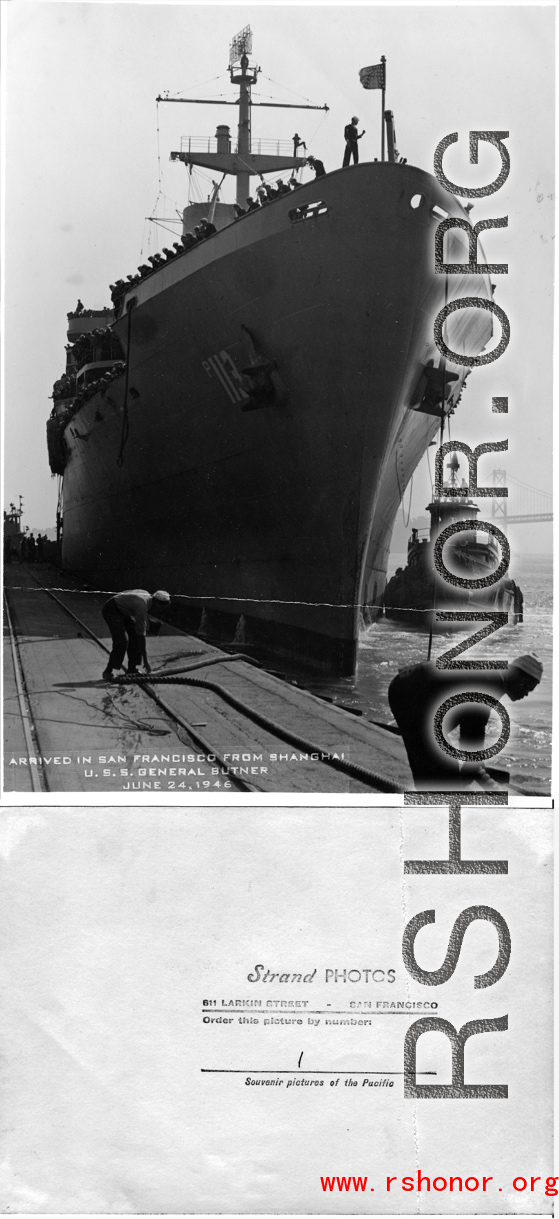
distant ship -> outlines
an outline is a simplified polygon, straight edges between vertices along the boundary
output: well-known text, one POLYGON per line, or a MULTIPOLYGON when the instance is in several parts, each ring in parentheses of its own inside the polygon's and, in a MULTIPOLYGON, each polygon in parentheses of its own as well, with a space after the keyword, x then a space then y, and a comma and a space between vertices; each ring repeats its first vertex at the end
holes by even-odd
MULTIPOLYGON (((383 609, 386 617, 444 633, 457 629, 464 630, 464 622, 437 621, 437 611, 496 610, 507 613, 510 625, 517 625, 523 621, 523 592, 509 574, 483 589, 468 589, 450 584, 436 572, 433 559, 433 548, 438 535, 450 525, 461 520, 475 520, 480 509, 473 499, 442 495, 426 506, 431 518, 428 536, 421 536, 419 528, 413 528, 408 544, 407 563, 405 567, 399 567, 386 585, 383 597, 383 609)), ((449 570, 460 577, 477 579, 494 572, 499 565, 501 554, 497 539, 480 524, 480 530, 459 532, 446 543, 444 553, 445 562, 449 570)), ((458 460, 454 452, 448 465, 451 470, 449 489, 458 486, 456 475, 458 460)))
MULTIPOLYGON (((69 313, 66 372, 55 385, 53 409, 47 428, 51 469, 61 477, 62 565, 103 588, 164 587, 174 595, 185 625, 224 641, 236 639, 342 675, 355 671, 361 605, 381 602, 393 523, 404 489, 445 414, 456 409, 469 371, 465 368, 444 377, 432 325, 445 300, 445 275, 434 275, 434 233, 440 220, 450 215, 468 219, 468 212, 431 175, 399 159, 390 111, 386 112, 388 159, 335 170, 236 218, 234 204, 194 204, 184 210, 184 234, 204 215, 218 230, 186 251, 167 250, 113 291, 114 309, 69 313)), ((238 86, 239 126, 236 148, 223 124, 201 152, 190 140, 170 158, 236 176, 238 207, 245 207, 251 177, 299 171, 305 163, 298 150, 255 151, 251 135, 251 90, 260 69, 250 63, 250 28, 233 40, 230 56, 230 80, 238 86)), ((446 321, 445 340, 452 350, 478 355, 492 339, 492 313, 473 309, 454 312, 446 321)), ((452 275, 446 283, 447 301, 465 295, 492 298, 488 277, 452 275)), ((447 234, 447 259, 468 262, 468 248, 463 230, 447 234)))

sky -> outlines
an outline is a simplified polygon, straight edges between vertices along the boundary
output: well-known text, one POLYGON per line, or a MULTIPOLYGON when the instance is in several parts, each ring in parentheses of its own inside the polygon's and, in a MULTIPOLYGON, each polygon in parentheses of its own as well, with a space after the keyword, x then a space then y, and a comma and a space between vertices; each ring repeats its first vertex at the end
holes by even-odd
MULTIPOLYGON (((66 316, 80 297, 87 309, 110 304, 109 284, 135 271, 139 263, 174 239, 167 230, 145 220, 148 216, 172 217, 188 203, 188 175, 182 163, 169 163, 169 151, 179 149, 181 136, 213 136, 217 122, 235 126, 236 110, 214 106, 155 105, 156 95, 234 98, 227 71, 229 41, 248 23, 253 29, 253 57, 262 69, 253 99, 329 104, 330 111, 253 109, 253 137, 290 139, 295 129, 328 170, 342 165, 344 126, 355 113, 367 132, 360 145, 363 161, 380 155, 380 92, 361 89, 358 69, 387 58, 387 106, 394 111, 399 151, 410 163, 432 172, 435 147, 444 136, 457 130, 460 141, 445 153, 444 172, 460 185, 484 185, 495 177, 501 163, 496 150, 482 143, 477 167, 467 163, 468 130, 509 130, 510 177, 498 193, 474 201, 473 221, 507 215, 508 228, 484 234, 485 257, 509 265, 509 275, 496 277, 496 300, 509 316, 512 340, 501 359, 473 372, 452 426, 452 436, 472 445, 508 438, 510 451, 481 459, 479 481, 491 483, 493 466, 505 467, 513 478, 551 491, 554 167, 554 6, 188 4, 16 1, 1 5, 4 29, 5 151, 5 449, 4 506, 23 495, 25 523, 36 529, 55 524, 56 484, 48 468, 45 427, 53 383, 63 372, 66 316), (509 396, 509 416, 491 414, 491 396, 509 396)), ((511 545, 524 552, 550 550, 551 525, 521 525, 510 529, 511 545)), ((431 494, 425 459, 414 477, 411 516, 422 514, 431 494)), ((221 197, 233 199, 232 187, 221 197)))

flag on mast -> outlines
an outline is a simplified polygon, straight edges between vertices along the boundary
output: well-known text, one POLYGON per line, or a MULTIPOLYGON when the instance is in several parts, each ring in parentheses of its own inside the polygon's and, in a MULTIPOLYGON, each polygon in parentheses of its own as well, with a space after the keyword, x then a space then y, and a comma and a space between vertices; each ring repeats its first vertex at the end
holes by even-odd
POLYGON ((365 89, 385 89, 385 61, 379 64, 370 66, 364 68, 359 71, 359 78, 362 85, 365 89))
POLYGON ((381 159, 384 163, 385 155, 385 138, 384 117, 386 82, 386 57, 383 55, 379 64, 367 66, 359 71, 359 76, 362 86, 367 89, 377 89, 382 91, 381 106, 381 159))

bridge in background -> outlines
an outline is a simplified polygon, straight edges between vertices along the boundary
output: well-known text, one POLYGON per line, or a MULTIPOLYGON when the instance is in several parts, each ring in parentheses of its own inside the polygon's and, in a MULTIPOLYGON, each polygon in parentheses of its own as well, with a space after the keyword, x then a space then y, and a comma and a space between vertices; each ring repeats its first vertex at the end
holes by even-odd
POLYGON ((505 533, 507 524, 551 522, 553 518, 551 493, 544 492, 508 475, 505 470, 493 469, 493 486, 508 487, 509 495, 492 498, 492 518, 497 525, 503 525, 505 533))

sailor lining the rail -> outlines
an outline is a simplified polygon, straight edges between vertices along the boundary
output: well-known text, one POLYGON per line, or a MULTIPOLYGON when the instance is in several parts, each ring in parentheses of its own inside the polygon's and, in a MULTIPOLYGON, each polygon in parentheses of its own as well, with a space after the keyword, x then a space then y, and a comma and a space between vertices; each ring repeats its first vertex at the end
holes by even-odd
POLYGON ((190 231, 188 231, 181 237, 181 241, 183 246, 185 250, 192 248, 197 242, 196 236, 190 231))
POLYGON ((146 673, 151 672, 146 650, 146 640, 148 621, 148 612, 154 602, 169 603, 171 599, 169 593, 163 590, 158 590, 152 594, 143 589, 134 589, 120 592, 111 597, 102 607, 102 615, 109 628, 112 641, 112 649, 105 669, 102 675, 105 680, 113 680, 113 669, 122 668, 126 652, 128 656, 127 673, 133 675, 137 673, 137 665, 143 662, 146 673))
POLYGON ((318 177, 325 176, 326 171, 325 170, 324 163, 320 160, 310 155, 307 158, 307 163, 314 171, 317 179, 318 177))

